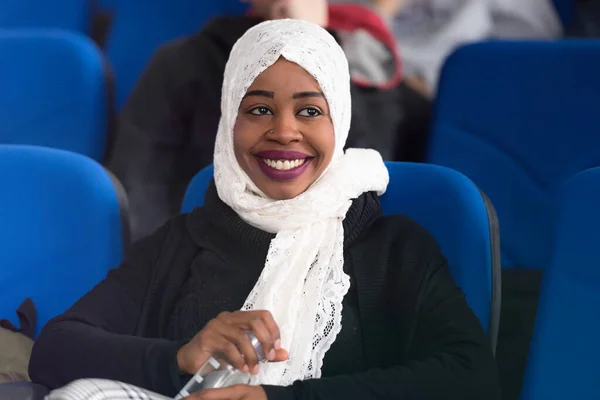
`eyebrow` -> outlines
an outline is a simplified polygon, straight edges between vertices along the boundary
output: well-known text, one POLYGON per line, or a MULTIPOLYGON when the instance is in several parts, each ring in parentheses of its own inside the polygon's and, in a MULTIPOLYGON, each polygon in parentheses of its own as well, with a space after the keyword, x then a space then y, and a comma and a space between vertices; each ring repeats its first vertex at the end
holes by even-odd
POLYGON ((324 98, 324 94, 321 92, 300 92, 292 94, 293 99, 297 99, 313 97, 320 97, 324 98))
POLYGON ((247 92, 244 97, 244 98, 254 96, 260 96, 269 98, 273 99, 275 95, 275 93, 271 91, 259 90, 254 90, 247 92))

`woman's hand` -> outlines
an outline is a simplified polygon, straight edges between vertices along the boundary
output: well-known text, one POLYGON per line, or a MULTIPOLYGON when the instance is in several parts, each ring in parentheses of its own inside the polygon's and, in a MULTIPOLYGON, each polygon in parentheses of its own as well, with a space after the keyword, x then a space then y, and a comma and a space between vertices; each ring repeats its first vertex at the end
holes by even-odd
POLYGON ((242 0, 244 2, 251 3, 256 13, 260 16, 266 19, 282 19, 287 18, 305 20, 321 26, 326 27, 328 23, 328 7, 327 0, 242 0))
POLYGON ((237 311, 232 313, 226 312, 220 314, 212 320, 189 342, 180 348, 177 354, 177 360, 180 372, 194 375, 206 361, 214 354, 222 354, 231 362, 234 367, 247 373, 258 374, 258 361, 256 353, 247 332, 252 331, 260 343, 265 355, 269 361, 278 362, 287 360, 288 356, 287 351, 281 348, 279 329, 269 311, 237 311))
POLYGON ((268 400, 264 389, 260 386, 237 385, 231 387, 219 389, 213 389, 197 392, 185 398, 184 400, 268 400))

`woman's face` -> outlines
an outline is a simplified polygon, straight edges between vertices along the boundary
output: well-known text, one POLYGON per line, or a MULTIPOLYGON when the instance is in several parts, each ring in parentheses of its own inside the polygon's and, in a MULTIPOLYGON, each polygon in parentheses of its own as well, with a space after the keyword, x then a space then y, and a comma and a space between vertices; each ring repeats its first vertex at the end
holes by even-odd
POLYGON ((334 130, 329 111, 329 106, 316 80, 300 66, 284 59, 280 59, 256 78, 241 102, 234 130, 234 151, 239 165, 259 189, 268 197, 277 200, 291 199, 306 191, 325 170, 333 157, 335 143, 334 130))

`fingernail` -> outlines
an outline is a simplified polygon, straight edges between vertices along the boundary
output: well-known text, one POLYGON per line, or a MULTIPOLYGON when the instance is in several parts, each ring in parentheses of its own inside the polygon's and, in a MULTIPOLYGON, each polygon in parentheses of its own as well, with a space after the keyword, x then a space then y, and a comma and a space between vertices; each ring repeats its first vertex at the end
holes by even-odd
POLYGON ((269 360, 273 360, 274 359, 276 355, 275 350, 271 349, 268 353, 267 355, 267 359, 269 360))
POLYGON ((254 375, 258 375, 259 373, 259 367, 257 364, 252 370, 252 374, 254 375))
POLYGON ((249 367, 248 365, 244 365, 242 371, 245 373, 249 373, 250 371, 249 367))
POLYGON ((281 348, 281 340, 279 339, 277 339, 274 344, 274 348, 277 350, 280 350, 281 348))

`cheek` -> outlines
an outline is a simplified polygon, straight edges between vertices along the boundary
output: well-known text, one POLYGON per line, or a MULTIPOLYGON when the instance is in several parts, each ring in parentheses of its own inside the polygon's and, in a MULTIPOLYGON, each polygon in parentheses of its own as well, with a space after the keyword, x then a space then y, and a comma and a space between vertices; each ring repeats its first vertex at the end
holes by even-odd
POLYGON ((319 130, 317 138, 318 142, 314 144, 319 146, 319 151, 322 155, 324 159, 328 162, 332 159, 334 153, 335 147, 335 136, 333 126, 330 122, 321 127, 323 128, 319 130))
POLYGON ((326 144, 328 151, 329 158, 330 160, 333 156, 335 149, 335 136, 332 128, 331 130, 327 136, 328 139, 326 144))
POLYGON ((243 161, 244 157, 248 152, 250 148, 250 143, 246 140, 247 136, 243 125, 243 123, 236 122, 234 129, 233 138, 233 147, 235 156, 239 164, 243 165, 243 161))
POLYGON ((238 117, 235 123, 233 137, 234 147, 246 152, 246 153, 261 140, 262 132, 260 125, 243 117, 238 117))

